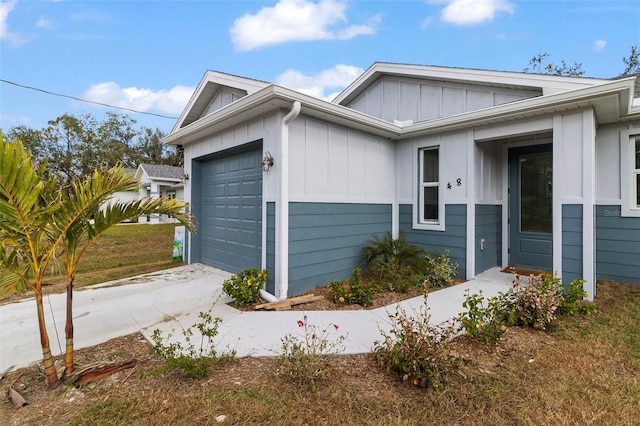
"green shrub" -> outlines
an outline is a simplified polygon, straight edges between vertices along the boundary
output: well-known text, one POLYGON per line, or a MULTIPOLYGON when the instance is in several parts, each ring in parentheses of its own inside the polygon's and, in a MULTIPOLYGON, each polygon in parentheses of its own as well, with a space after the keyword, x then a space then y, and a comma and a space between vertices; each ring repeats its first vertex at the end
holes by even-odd
POLYGON ((482 295, 481 289, 479 293, 470 295, 468 289, 465 293, 465 299, 462 306, 467 310, 459 314, 459 320, 465 330, 465 333, 479 340, 484 343, 495 343, 500 338, 512 321, 513 309, 513 301, 511 292, 501 293, 487 300, 482 295))
POLYGON ((372 305, 373 301, 373 296, 380 291, 380 290, 374 281, 365 282, 362 277, 362 272, 360 268, 354 268, 352 271, 352 276, 348 281, 348 285, 343 281, 335 281, 329 283, 329 293, 334 303, 341 304, 358 304, 364 307, 372 305))
POLYGON ((154 329, 151 339, 154 345, 152 351, 164 359, 165 363, 157 372, 171 372, 177 370, 181 371, 187 378, 202 379, 209 376, 211 366, 217 363, 232 361, 235 357, 235 352, 223 353, 218 353, 215 348, 213 340, 218 333, 218 329, 221 319, 217 317, 213 318, 210 312, 199 312, 200 322, 194 325, 202 337, 198 347, 192 342, 193 332, 191 327, 182 330, 185 343, 179 341, 171 342, 175 332, 174 328, 164 339, 159 329, 154 329))
MULTIPOLYGON (((401 266, 396 269, 388 262, 379 258, 374 260, 367 266, 368 278, 381 290, 385 290, 404 293, 408 292, 413 283, 417 282, 419 278, 423 277, 421 273, 408 266, 401 266)), ((422 279, 421 284, 424 279, 422 279)))
POLYGON ((582 288, 586 280, 580 279, 575 279, 569 284, 562 287, 561 292, 563 299, 558 309, 558 315, 573 315, 577 313, 589 315, 598 311, 594 304, 584 300, 588 295, 586 291, 582 288))
POLYGON ((304 329, 302 335, 287 334, 282 340, 282 353, 278 359, 279 366, 275 374, 285 376, 296 383, 308 386, 311 391, 316 391, 319 382, 329 377, 333 365, 330 355, 344 352, 343 342, 346 337, 341 335, 334 339, 330 339, 329 334, 330 330, 337 331, 339 327, 335 324, 329 324, 325 329, 319 329, 316 325, 309 324, 306 314, 302 320, 297 321, 298 326, 304 329))
POLYGON ((449 250, 444 250, 440 255, 436 255, 428 253, 425 256, 425 278, 428 285, 432 287, 445 287, 452 283, 452 278, 458 273, 458 263, 450 263, 449 250))
POLYGON ((448 322, 435 326, 429 324, 430 316, 425 298, 425 302, 416 316, 409 315, 400 307, 396 308, 395 314, 388 314, 392 324, 390 334, 382 333, 384 341, 375 343, 374 349, 377 361, 389 371, 397 373, 403 381, 409 382, 416 386, 434 389, 439 392, 448 384, 450 374, 459 368, 460 357, 452 355, 450 348, 450 342, 459 329, 453 324, 448 322))
POLYGON ((375 236, 368 240, 366 245, 363 249, 365 253, 365 257, 368 265, 376 260, 382 260, 391 270, 398 271, 402 267, 415 265, 424 256, 424 250, 418 246, 410 244, 406 241, 404 233, 400 233, 398 238, 394 239, 391 232, 388 231, 381 236, 375 236))
POLYGON ((258 271, 258 268, 247 268, 239 273, 234 275, 223 282, 223 291, 234 299, 236 306, 240 307, 252 305, 260 300, 260 291, 266 282, 268 274, 267 270, 258 271))

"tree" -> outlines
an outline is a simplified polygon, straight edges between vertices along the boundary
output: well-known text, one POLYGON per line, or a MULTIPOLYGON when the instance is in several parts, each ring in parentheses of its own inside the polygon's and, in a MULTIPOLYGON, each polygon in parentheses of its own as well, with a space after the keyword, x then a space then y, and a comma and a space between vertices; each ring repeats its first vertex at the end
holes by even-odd
POLYGON ((640 73, 640 50, 637 44, 631 47, 631 51, 629 57, 622 58, 623 63, 625 64, 625 68, 622 74, 622 76, 635 74, 640 73))
POLYGON ((169 214, 176 218, 193 233, 195 225, 194 219, 189 213, 185 213, 187 205, 175 199, 171 200, 165 198, 138 200, 125 203, 116 203, 100 209, 103 204, 116 192, 139 188, 139 184, 120 166, 104 170, 97 170, 84 179, 72 178, 67 188, 60 186, 55 175, 46 173, 46 165, 38 166, 20 141, 10 142, 0 133, 2 144, 0 152, 0 235, 2 242, 0 250, 0 267, 7 272, 1 281, 4 286, 27 284, 35 294, 40 337, 47 384, 52 388, 57 387, 58 381, 52 358, 46 326, 42 298, 42 286, 46 270, 53 258, 60 253, 64 253, 67 282, 67 300, 65 374, 73 372, 73 338, 72 301, 75 272, 81 258, 94 241, 109 228, 123 221, 152 213, 169 214))
POLYGON ((522 72, 529 73, 535 73, 562 76, 569 76, 578 77, 584 75, 584 71, 581 63, 574 62, 574 65, 569 65, 563 60, 561 61, 561 65, 559 66, 547 61, 550 56, 550 54, 546 52, 540 52, 529 61, 529 67, 524 68, 522 72))

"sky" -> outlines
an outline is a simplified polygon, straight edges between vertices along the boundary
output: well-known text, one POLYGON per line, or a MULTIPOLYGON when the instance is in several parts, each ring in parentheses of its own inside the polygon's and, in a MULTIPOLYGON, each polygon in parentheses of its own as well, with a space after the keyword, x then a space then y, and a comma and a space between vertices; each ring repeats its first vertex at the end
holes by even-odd
POLYGON ((76 115, 89 113, 101 121, 108 110, 128 114, 143 126, 170 132, 207 69, 275 83, 329 101, 376 61, 521 72, 538 53, 547 52, 552 63, 581 63, 587 77, 612 78, 621 74, 633 45, 640 45, 640 0, 623 1, 533 0, 279 0, 275 1, 205 0, 115 0, 107 1, 39 0, 0 0, 0 129, 6 131, 21 124, 38 130, 65 113, 76 115), (83 102, 79 99, 105 104, 112 107, 83 102))

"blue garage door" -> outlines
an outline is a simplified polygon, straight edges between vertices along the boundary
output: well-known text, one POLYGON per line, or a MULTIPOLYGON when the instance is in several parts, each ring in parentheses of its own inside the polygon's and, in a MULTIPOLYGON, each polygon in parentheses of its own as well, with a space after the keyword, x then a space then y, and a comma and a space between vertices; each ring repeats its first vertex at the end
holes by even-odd
POLYGON ((261 149, 237 153, 224 157, 212 159, 202 163, 201 172, 202 191, 198 222, 201 246, 200 250, 202 262, 234 273, 248 267, 261 267, 262 225, 262 190, 261 149))

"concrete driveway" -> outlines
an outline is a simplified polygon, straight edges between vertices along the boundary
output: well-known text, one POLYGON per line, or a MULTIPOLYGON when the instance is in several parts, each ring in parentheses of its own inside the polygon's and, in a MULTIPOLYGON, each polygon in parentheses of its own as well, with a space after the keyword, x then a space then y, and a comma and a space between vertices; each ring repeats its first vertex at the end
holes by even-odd
MULTIPOLYGON (((171 317, 184 317, 202 311, 207 311, 221 295, 222 282, 232 274, 201 264, 195 264, 80 289, 74 292, 74 342, 77 349, 88 347, 153 326, 171 317)), ((20 368, 42 359, 42 351, 40 346, 35 301, 31 298, 17 303, 0 306, 0 373, 11 367, 20 368)), ((51 348, 54 356, 64 352, 65 338, 64 334, 66 294, 56 294, 44 298, 47 325, 51 348)))

